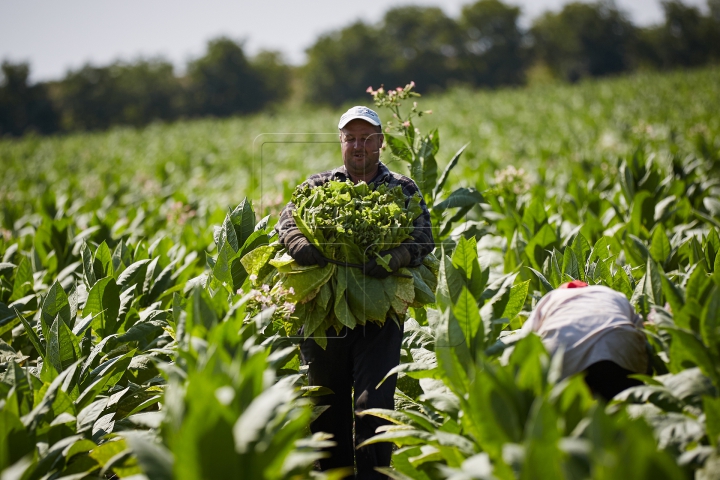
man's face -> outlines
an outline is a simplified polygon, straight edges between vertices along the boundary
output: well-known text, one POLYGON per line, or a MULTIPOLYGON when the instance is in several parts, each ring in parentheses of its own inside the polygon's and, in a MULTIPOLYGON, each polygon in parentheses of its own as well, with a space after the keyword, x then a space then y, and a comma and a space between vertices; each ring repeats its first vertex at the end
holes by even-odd
POLYGON ((374 173, 377 167, 379 161, 380 151, 384 137, 380 132, 380 128, 360 119, 354 119, 347 124, 341 130, 340 137, 342 148, 342 153, 344 164, 349 174, 354 177, 362 177, 374 173))

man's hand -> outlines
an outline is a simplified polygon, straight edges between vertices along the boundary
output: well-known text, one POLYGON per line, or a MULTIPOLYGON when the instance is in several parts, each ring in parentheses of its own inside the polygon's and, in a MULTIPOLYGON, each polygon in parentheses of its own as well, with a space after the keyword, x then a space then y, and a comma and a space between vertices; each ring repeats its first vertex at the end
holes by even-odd
POLYGON ((286 239, 286 246, 289 254, 299 265, 303 266, 318 265, 322 268, 327 265, 327 261, 314 245, 312 245, 302 233, 298 231, 299 232, 293 234, 286 239))
POLYGON ((392 271, 391 273, 382 265, 378 263, 376 258, 373 258, 364 265, 363 270, 364 274, 375 278, 382 279, 386 278, 401 268, 410 264, 411 260, 410 254, 404 245, 403 245, 378 253, 382 257, 390 255, 389 265, 392 271))

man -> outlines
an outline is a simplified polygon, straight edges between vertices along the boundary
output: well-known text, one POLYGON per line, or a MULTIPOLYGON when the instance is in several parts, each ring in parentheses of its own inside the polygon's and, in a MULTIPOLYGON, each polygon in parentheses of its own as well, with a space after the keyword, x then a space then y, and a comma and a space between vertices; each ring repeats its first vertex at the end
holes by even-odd
POLYGON ((594 394, 607 401, 625 389, 643 383, 627 376, 634 373, 647 373, 649 361, 641 319, 623 294, 604 286, 590 286, 580 281, 574 281, 562 285, 544 296, 523 326, 523 333, 535 332, 541 337, 544 345, 551 354, 560 349, 564 351, 562 376, 566 377, 579 372, 585 372, 585 381, 594 394))
MULTIPOLYGON (((301 344, 302 361, 309 367, 309 384, 330 388, 335 393, 317 398, 317 404, 330 406, 311 426, 313 432, 323 431, 333 434, 336 446, 329 449, 330 457, 319 461, 322 469, 356 466, 358 479, 387 478, 375 471, 375 467, 389 466, 392 451, 391 444, 383 443, 362 447, 355 452, 355 447, 375 434, 376 428, 385 423, 373 416, 355 416, 355 437, 353 442, 353 403, 357 413, 369 408, 393 409, 396 378, 389 379, 376 389, 378 384, 390 369, 398 365, 403 331, 395 322, 387 320, 382 327, 369 322, 352 330, 345 328, 338 334, 332 329, 328 330, 327 350, 323 350, 311 337, 301 344)), ((332 180, 362 182, 377 186, 384 183, 391 187, 400 185, 407 199, 420 190, 411 179, 390 171, 378 158, 384 140, 380 118, 372 109, 356 105, 340 117, 339 125, 343 166, 311 176, 305 182, 311 186, 318 186, 332 180)), ((382 252, 391 256, 390 267, 394 271, 407 266, 420 266, 424 257, 434 249, 429 212, 423 199, 421 205, 423 212, 415 221, 412 237, 399 246, 382 252)), ((298 229, 292 217, 293 204, 289 202, 281 214, 277 229, 280 241, 298 264, 326 266, 326 260, 298 229)), ((384 278, 391 274, 372 258, 364 266, 364 274, 377 278, 384 278)))

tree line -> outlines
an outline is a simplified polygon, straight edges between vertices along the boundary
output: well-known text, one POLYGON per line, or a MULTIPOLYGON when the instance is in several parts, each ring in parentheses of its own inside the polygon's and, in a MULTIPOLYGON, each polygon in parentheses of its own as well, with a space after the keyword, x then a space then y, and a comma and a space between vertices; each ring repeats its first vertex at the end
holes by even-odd
POLYGON ((458 18, 448 17, 440 8, 411 6, 389 9, 378 24, 358 22, 320 37, 307 51, 307 64, 298 67, 287 65, 279 52, 265 51, 248 58, 241 45, 226 37, 210 40, 204 55, 188 63, 185 75, 177 75, 172 64, 161 58, 115 63, 105 66, 88 65, 69 72, 62 80, 29 84, 29 64, 3 62, 0 80, 0 136, 102 129, 118 124, 141 126, 153 121, 206 116, 226 116, 249 113, 294 99, 305 103, 338 105, 361 96, 367 87, 404 85, 414 80, 420 92, 439 91, 461 85, 480 88, 521 85, 541 79, 571 81, 644 69, 669 69, 698 66, 720 61, 720 0, 707 0, 708 14, 679 0, 663 1, 664 22, 647 28, 634 25, 612 0, 566 4, 560 11, 548 12, 534 20, 527 30, 519 25, 521 9, 498 0, 481 0, 465 6, 458 18))

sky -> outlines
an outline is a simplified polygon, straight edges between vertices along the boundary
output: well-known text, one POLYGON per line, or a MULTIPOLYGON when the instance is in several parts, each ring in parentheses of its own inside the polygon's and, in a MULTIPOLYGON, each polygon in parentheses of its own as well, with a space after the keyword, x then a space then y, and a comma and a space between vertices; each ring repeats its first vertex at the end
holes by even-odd
MULTIPOLYGON (((321 35, 361 20, 370 23, 378 22, 389 8, 404 5, 440 6, 448 16, 457 17, 463 6, 473 0, 365 0, 361 2, 346 2, 334 0, 199 0, 0 0, 0 60, 30 62, 32 82, 59 79, 70 69, 77 69, 87 63, 104 66, 117 60, 131 61, 141 58, 162 57, 172 62, 180 73, 188 60, 201 56, 208 40, 224 35, 243 42, 247 53, 252 55, 263 49, 277 50, 283 53, 285 61, 298 65, 304 62, 306 49, 321 35)), ((638 25, 658 24, 664 17, 658 0, 616 0, 616 4, 638 25)), ((546 10, 558 11, 568 0, 504 0, 522 8, 524 26, 546 10)), ((683 0, 688 4, 705 7, 705 0, 683 0)))

